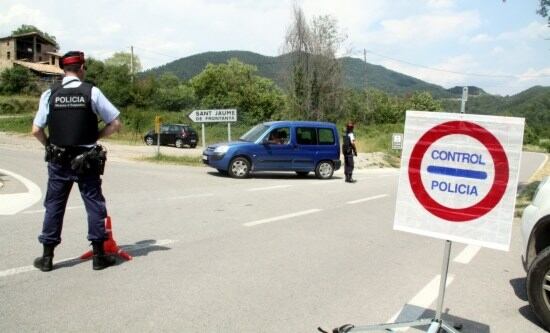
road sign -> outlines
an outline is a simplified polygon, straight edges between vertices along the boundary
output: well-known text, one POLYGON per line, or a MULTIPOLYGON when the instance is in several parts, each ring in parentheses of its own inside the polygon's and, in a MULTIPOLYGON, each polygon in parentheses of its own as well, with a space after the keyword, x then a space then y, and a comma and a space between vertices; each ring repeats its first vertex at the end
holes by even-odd
POLYGON ((393 133, 392 136, 392 149, 398 150, 402 149, 403 139, 403 134, 401 133, 393 133))
POLYGON ((523 136, 524 118, 519 118, 427 112, 407 111, 401 169, 394 229, 450 240, 504 250, 508 250, 510 238, 523 136))
POLYGON ((155 119, 155 132, 158 133, 160 132, 160 128, 162 121, 162 117, 160 116, 156 116, 155 119))
POLYGON ((209 110, 194 110, 188 117, 194 122, 202 123, 205 122, 237 122, 237 109, 211 109, 209 110))

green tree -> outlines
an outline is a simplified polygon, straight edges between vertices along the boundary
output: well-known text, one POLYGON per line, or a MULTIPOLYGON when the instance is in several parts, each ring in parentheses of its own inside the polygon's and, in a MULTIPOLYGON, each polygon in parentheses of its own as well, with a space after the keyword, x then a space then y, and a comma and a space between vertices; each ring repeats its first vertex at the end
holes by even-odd
POLYGON ((100 77, 99 78, 98 86, 109 99, 116 105, 120 107, 124 107, 130 105, 133 101, 132 87, 130 77, 130 73, 129 69, 126 65, 120 66, 115 66, 105 65, 100 77))
POLYGON ((139 58, 135 53, 133 56, 133 65, 132 63, 132 54, 127 52, 116 52, 110 57, 105 60, 105 64, 111 66, 121 66, 126 65, 130 70, 133 66, 133 73, 139 73, 142 69, 141 63, 139 58))
POLYGON ((137 106, 142 107, 149 106, 153 105, 153 99, 158 89, 158 83, 156 78, 152 75, 148 75, 148 76, 138 79, 135 83, 133 87, 134 103, 137 106))
POLYGON ((257 71, 256 67, 244 64, 235 59, 230 59, 227 64, 207 65, 206 69, 189 81, 202 108, 237 108, 239 113, 239 119, 248 124, 275 118, 279 117, 284 107, 284 98, 282 94, 272 81, 255 75, 257 71))
POLYGON ((51 42, 59 49, 59 45, 56 40, 56 37, 47 33, 42 31, 35 26, 33 25, 22 24, 20 27, 12 31, 12 36, 28 33, 32 32, 36 32, 43 37, 47 39, 51 42))
POLYGON ((7 94, 15 94, 23 92, 27 88, 29 88, 32 84, 32 80, 33 76, 31 72, 27 69, 23 67, 19 66, 15 66, 12 68, 6 69, 0 73, 0 91, 7 94))
POLYGON ((405 105, 406 109, 412 110, 425 111, 442 111, 442 106, 440 102, 434 99, 433 99, 432 95, 428 92, 415 92, 406 100, 405 105))
POLYGON ((173 73, 165 73, 158 78, 158 87, 153 97, 154 107, 170 111, 180 111, 196 104, 196 97, 193 89, 191 86, 183 84, 173 73))
POLYGON ((293 111, 302 118, 319 120, 326 119, 336 121, 341 115, 341 108, 344 94, 341 65, 336 56, 346 37, 339 32, 337 21, 330 16, 317 16, 309 24, 301 8, 295 5, 293 19, 285 39, 284 52, 290 54, 291 63, 288 69, 288 93, 293 111))
POLYGON ((539 8, 537 11, 538 14, 545 18, 548 18, 548 24, 550 27, 550 18, 549 14, 550 10, 550 0, 540 0, 539 8))

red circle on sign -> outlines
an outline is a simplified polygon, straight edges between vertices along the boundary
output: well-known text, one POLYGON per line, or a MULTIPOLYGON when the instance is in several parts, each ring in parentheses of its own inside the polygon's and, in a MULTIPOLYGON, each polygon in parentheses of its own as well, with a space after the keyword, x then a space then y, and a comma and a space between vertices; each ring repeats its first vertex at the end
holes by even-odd
POLYGON ((474 123, 465 121, 450 121, 438 125, 427 131, 417 142, 412 151, 409 163, 408 174, 411 187, 415 196, 425 209, 434 215, 448 221, 455 222, 466 222, 480 217, 484 215, 494 208, 500 201, 504 194, 508 183, 509 175, 509 171, 508 160, 502 146, 496 137, 484 128, 474 123), (433 199, 426 190, 422 182, 421 173, 421 165, 424 154, 434 142, 448 135, 454 134, 466 135, 476 139, 484 145, 489 152, 493 160, 494 164, 495 172, 493 184, 484 198, 476 204, 469 207, 457 209, 444 206, 433 199))

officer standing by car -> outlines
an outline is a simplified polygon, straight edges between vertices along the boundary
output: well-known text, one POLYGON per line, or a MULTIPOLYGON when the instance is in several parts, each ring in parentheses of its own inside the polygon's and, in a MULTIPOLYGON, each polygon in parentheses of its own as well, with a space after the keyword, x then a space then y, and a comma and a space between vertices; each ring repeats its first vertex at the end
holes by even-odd
POLYGON ((351 183, 355 183, 357 181, 351 177, 354 169, 354 156, 357 156, 357 152, 355 142, 355 137, 353 132, 354 128, 354 125, 351 121, 346 124, 345 133, 343 137, 342 151, 344 156, 344 164, 345 182, 351 183))
POLYGON ((107 237, 105 226, 107 211, 101 185, 101 177, 106 159, 106 153, 96 140, 109 136, 120 129, 119 112, 97 87, 83 81, 86 69, 84 53, 77 51, 72 51, 65 54, 60 60, 60 66, 66 74, 61 83, 57 83, 43 93, 40 99, 38 110, 33 122, 32 133, 46 148, 46 160, 48 164, 48 185, 44 205, 46 209, 42 231, 38 238, 43 245, 43 256, 35 259, 34 266, 42 271, 49 271, 53 269, 54 248, 61 242, 63 219, 68 198, 73 184, 77 183, 87 212, 88 228, 88 239, 93 245, 93 270, 103 269, 116 263, 114 256, 104 254, 103 244, 107 237), (98 116, 106 125, 100 130, 98 126, 98 116), (45 131, 45 127, 48 127, 49 137, 45 131))

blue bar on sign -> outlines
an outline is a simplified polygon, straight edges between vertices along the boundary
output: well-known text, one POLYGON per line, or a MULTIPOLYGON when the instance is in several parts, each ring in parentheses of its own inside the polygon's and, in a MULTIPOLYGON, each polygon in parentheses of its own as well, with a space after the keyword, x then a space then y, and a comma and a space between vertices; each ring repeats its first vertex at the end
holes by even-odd
POLYGON ((465 169, 454 168, 435 166, 428 166, 427 170, 429 173, 445 175, 450 176, 467 178, 485 180, 483 179, 487 179, 487 173, 482 171, 469 170, 465 169))

